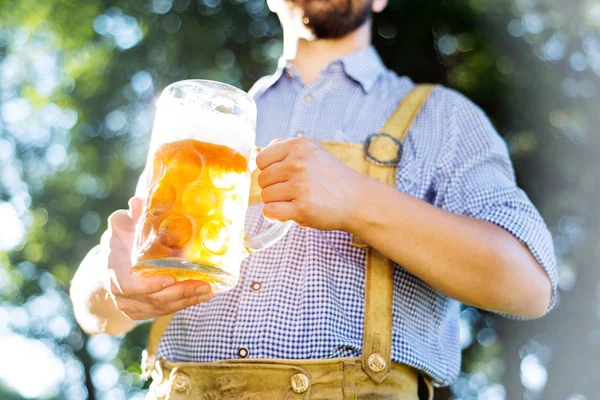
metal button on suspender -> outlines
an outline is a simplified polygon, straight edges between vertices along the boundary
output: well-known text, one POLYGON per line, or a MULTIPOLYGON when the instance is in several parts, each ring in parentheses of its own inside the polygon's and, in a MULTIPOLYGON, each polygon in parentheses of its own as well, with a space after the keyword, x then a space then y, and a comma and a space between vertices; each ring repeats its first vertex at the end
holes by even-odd
POLYGON ((385 369, 385 368, 387 364, 383 357, 378 353, 374 353, 369 356, 367 363, 368 361, 368 367, 374 372, 379 372, 385 369))
POLYGON ((300 394, 305 392, 309 388, 310 384, 308 377, 305 374, 300 373, 293 375, 290 379, 290 384, 294 392, 300 394))
POLYGON ((176 367, 171 373, 170 380, 172 388, 179 392, 184 392, 190 388, 190 379, 186 374, 179 372, 176 367))

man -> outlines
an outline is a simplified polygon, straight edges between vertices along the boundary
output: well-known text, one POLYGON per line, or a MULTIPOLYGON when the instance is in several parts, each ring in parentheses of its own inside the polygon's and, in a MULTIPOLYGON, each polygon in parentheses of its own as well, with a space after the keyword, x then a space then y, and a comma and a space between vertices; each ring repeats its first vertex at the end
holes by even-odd
MULTIPOLYGON (((506 147, 481 110, 459 94, 441 87, 434 90, 423 106, 404 143, 402 160, 396 167, 394 189, 348 167, 316 141, 361 143, 377 132, 415 85, 408 78, 399 77, 385 68, 371 45, 371 12, 382 12, 388 0, 271 0, 269 6, 278 14, 284 29, 284 58, 276 73, 259 81, 251 91, 258 105, 257 144, 264 147, 257 159, 263 207, 250 206, 246 223, 249 232, 262 230, 262 217, 298 223, 279 244, 246 258, 237 288, 213 297, 207 283, 191 281, 177 283, 167 275, 133 279, 129 263, 134 226, 141 210, 141 199, 131 199, 129 213, 123 210, 113 213, 101 245, 89 253, 73 280, 72 297, 78 322, 89 333, 123 334, 134 328, 135 322, 177 312, 161 339, 158 357, 170 361, 203 363, 239 359, 323 360, 362 355, 365 260, 369 253, 351 243, 358 237, 393 262, 393 326, 391 358, 395 365, 422 371, 438 385, 448 385, 457 377, 461 363, 458 329, 459 302, 521 318, 538 318, 554 305, 557 278, 551 236, 534 206, 516 185, 506 147)), ((358 383, 350 389, 344 384, 344 395, 362 393, 358 383)), ((190 388, 171 377, 173 387, 184 391, 190 388)), ((385 360, 374 359, 373 370, 385 367, 385 360)), ((300 382, 306 391, 310 382, 300 382)))

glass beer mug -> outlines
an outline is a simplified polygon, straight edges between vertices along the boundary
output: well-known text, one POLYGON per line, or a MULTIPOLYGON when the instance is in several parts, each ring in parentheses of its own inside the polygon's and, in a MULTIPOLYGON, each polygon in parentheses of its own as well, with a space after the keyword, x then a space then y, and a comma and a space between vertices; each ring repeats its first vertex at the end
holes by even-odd
POLYGON ((252 98, 241 90, 229 85, 205 80, 186 80, 174 83, 165 88, 158 101, 145 175, 142 214, 136 229, 132 254, 133 273, 137 276, 168 274, 180 281, 190 279, 206 281, 212 286, 213 292, 222 292, 234 288, 238 281, 241 261, 250 253, 269 247, 285 235, 292 224, 275 222, 265 231, 255 236, 245 235, 243 229, 249 197, 251 171, 254 167, 255 145, 256 106, 252 98))

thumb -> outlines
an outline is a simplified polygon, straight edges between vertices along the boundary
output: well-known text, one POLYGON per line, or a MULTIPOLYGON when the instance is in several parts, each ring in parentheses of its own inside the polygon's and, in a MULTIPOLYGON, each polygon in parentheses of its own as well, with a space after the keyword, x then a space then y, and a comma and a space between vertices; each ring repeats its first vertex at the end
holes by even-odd
POLYGON ((136 225, 141 215, 142 205, 142 199, 138 197, 133 197, 128 201, 129 207, 129 214, 132 219, 132 222, 136 225))
POLYGON ((289 140, 290 139, 280 138, 276 138, 272 140, 267 146, 267 147, 280 142, 284 142, 289 140))

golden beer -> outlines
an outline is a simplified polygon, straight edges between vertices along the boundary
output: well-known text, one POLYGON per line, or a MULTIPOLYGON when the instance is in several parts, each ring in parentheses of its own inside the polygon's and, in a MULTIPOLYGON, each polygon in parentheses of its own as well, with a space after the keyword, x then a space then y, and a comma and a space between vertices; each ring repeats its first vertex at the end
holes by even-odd
POLYGON ((244 217, 246 206, 242 200, 248 196, 249 184, 248 162, 244 156, 228 147, 189 139, 164 144, 155 152, 149 185, 149 194, 144 203, 139 225, 141 230, 136 245, 139 252, 138 265, 134 267, 134 272, 140 275, 167 273, 179 279, 196 279, 215 283, 224 278, 210 273, 211 269, 225 261, 230 250, 236 251, 241 232, 234 229, 244 217), (169 261, 182 262, 203 266, 202 270, 169 268, 169 261))

